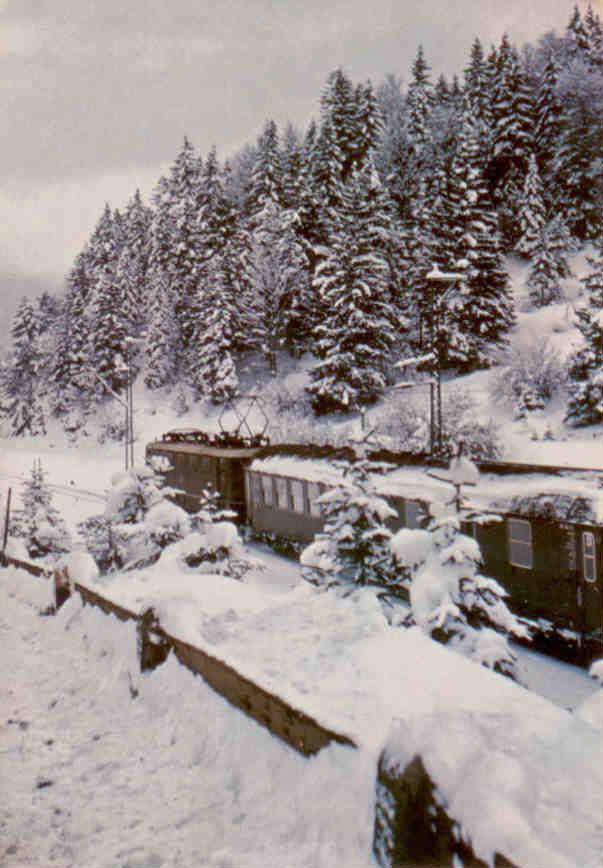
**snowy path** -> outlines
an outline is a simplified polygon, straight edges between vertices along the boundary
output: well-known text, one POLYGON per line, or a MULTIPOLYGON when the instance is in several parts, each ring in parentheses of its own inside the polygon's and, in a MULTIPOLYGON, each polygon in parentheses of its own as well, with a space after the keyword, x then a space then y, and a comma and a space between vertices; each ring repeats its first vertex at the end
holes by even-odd
POLYGON ((199 868, 269 868, 273 865, 306 868, 369 868, 374 770, 363 753, 339 747, 328 748, 312 760, 303 759, 217 697, 203 682, 172 662, 147 677, 136 674, 132 629, 87 608, 84 615, 70 603, 57 618, 41 618, 31 599, 43 607, 48 587, 19 573, 3 570, 0 579, 0 638, 3 650, 3 675, 0 698, 0 864, 6 868, 161 868, 199 868))

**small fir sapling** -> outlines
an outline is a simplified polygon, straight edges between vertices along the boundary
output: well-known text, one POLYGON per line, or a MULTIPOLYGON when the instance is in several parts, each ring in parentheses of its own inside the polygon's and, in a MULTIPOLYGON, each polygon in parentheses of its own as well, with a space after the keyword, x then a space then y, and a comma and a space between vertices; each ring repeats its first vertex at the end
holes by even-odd
POLYGON ((40 458, 34 462, 29 479, 24 482, 22 497, 22 509, 15 512, 9 527, 10 535, 22 539, 29 556, 33 558, 45 557, 52 559, 70 550, 71 542, 66 526, 58 511, 52 503, 52 494, 47 484, 40 458))
POLYGON ((373 586, 394 591, 403 584, 396 574, 390 549, 391 533, 385 523, 396 514, 385 498, 378 494, 374 477, 385 470, 386 466, 369 458, 366 441, 357 447, 355 459, 350 462, 342 462, 343 480, 316 500, 321 506, 325 528, 302 553, 300 559, 303 577, 312 583, 325 588, 335 587, 348 592, 359 586, 373 586))
POLYGON ((240 580, 251 568, 262 569, 261 563, 246 553, 237 528, 232 520, 237 515, 232 510, 222 509, 219 504, 220 495, 212 489, 205 489, 202 495, 198 512, 193 515, 191 522, 192 532, 179 544, 178 555, 187 567, 193 568, 198 572, 204 574, 217 574, 240 580))
MULTIPOLYGON (((446 480, 455 486, 455 498, 445 503, 431 503, 431 521, 427 530, 401 529, 392 539, 392 551, 397 562, 412 573, 410 597, 413 622, 433 638, 481 664, 518 681, 516 658, 509 646, 508 639, 511 635, 527 638, 527 631, 507 607, 505 600, 507 593, 498 582, 481 574, 479 570, 482 560, 479 546, 476 540, 461 532, 461 486, 476 481, 479 472, 473 463, 459 455, 452 463, 446 480)), ((473 515, 468 517, 479 524, 493 517, 473 515)))

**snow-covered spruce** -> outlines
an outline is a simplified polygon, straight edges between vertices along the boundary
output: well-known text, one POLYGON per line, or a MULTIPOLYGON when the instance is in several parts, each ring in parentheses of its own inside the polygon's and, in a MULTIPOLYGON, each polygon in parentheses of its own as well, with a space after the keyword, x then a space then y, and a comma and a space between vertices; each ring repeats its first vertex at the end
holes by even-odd
POLYGON ((71 541, 65 524, 58 511, 53 505, 51 492, 47 484, 40 459, 33 464, 30 476, 23 485, 22 500, 22 508, 14 513, 9 524, 10 535, 21 539, 30 558, 44 558, 51 562, 70 549, 71 541))
POLYGON ((387 520, 395 516, 395 511, 377 491, 373 475, 383 472, 384 465, 368 459, 366 444, 360 444, 354 461, 341 463, 343 478, 340 484, 320 496, 317 501, 321 506, 325 528, 301 554, 300 561, 304 578, 321 587, 335 587, 348 591, 357 586, 371 585, 384 589, 397 587, 401 582, 395 568, 390 549, 391 533, 386 526, 387 520))
POLYGON ((5 361, 0 369, 0 415, 7 418, 9 431, 12 436, 44 434, 46 430, 40 389, 41 360, 38 341, 40 330, 40 319, 28 298, 23 298, 16 312, 11 326, 12 352, 5 361))
POLYGON ((599 243, 596 257, 588 260, 592 270, 582 281, 589 295, 586 307, 577 311, 578 327, 584 338, 584 345, 571 359, 569 369, 570 396, 565 420, 576 426, 593 424, 603 422, 603 235, 599 243))
POLYGON ((527 638, 527 632, 505 604, 506 592, 498 582, 481 574, 478 570, 482 560, 478 542, 461 532, 461 517, 453 500, 445 504, 435 503, 430 505, 431 521, 428 529, 401 529, 392 540, 391 547, 397 564, 411 572, 410 597, 413 621, 432 638, 447 645, 480 664, 517 680, 516 658, 509 646, 507 638, 511 635, 527 638))
POLYGON ((347 184, 342 187, 343 207, 332 223, 330 244, 325 258, 316 271, 315 285, 325 307, 325 318, 317 327, 315 349, 318 361, 311 372, 312 381, 309 388, 315 411, 319 413, 347 410, 375 402, 384 392, 392 350, 396 343, 396 314, 390 298, 387 257, 380 249, 383 215, 377 204, 380 200, 372 188, 380 183, 370 165, 362 172, 354 172, 347 184))
POLYGON ((535 239, 534 246, 531 253, 531 266, 527 282, 530 290, 530 299, 533 305, 541 307, 561 300, 563 296, 560 280, 572 276, 567 259, 567 255, 571 248, 571 242, 568 229, 559 215, 541 226, 539 234, 535 239))

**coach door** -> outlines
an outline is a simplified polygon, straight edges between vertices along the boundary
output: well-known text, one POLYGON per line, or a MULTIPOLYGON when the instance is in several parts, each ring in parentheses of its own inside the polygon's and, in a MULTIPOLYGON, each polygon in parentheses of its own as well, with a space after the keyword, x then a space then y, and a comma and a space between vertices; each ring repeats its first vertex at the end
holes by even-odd
POLYGON ((581 559, 580 570, 582 577, 584 629, 587 636, 599 641, 603 641, 603 602, 601 570, 601 542, 599 534, 592 530, 582 530, 580 534, 580 546, 579 554, 581 559))

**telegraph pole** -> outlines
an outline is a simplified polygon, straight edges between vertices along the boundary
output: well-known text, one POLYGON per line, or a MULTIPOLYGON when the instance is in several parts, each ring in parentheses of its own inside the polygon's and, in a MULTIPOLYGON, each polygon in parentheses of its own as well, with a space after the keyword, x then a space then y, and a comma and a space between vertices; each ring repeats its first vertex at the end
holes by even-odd
POLYGON ((434 360, 433 380, 430 386, 430 423, 431 449, 432 453, 438 454, 442 453, 443 439, 441 374, 442 364, 442 343, 439 336, 441 321, 442 308, 451 293, 455 290, 457 285, 465 276, 461 273, 440 271, 435 264, 432 269, 426 276, 430 288, 431 306, 430 342, 434 360))

